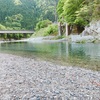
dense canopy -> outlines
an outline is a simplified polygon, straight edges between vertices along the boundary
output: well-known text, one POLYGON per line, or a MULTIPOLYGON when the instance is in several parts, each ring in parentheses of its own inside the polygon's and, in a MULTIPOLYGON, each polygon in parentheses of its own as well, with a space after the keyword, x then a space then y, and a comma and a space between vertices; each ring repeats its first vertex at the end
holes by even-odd
POLYGON ((9 30, 14 29, 18 30, 21 29, 28 29, 30 30, 34 29, 35 26, 37 22, 38 22, 44 19, 45 20, 49 19, 49 20, 53 21, 53 22, 57 20, 56 8, 58 0, 0 0, 0 24, 1 24, 7 27, 7 29, 11 29, 9 30))
POLYGON ((74 24, 84 26, 86 25, 93 20, 100 20, 100 0, 59 0, 58 7, 57 5, 57 10, 60 22, 61 20, 62 22, 62 20, 68 23, 69 24, 74 24))

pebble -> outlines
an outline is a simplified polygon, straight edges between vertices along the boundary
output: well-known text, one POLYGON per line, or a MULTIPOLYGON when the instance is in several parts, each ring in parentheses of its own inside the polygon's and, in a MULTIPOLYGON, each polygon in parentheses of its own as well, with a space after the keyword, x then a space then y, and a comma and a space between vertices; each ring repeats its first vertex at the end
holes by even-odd
POLYGON ((64 66, 56 65, 52 63, 35 59, 20 57, 22 56, 17 56, 9 54, 4 54, 0 53, 0 100, 100 100, 100 72, 98 71, 94 71, 80 68, 76 66, 77 67, 68 66, 64 66))

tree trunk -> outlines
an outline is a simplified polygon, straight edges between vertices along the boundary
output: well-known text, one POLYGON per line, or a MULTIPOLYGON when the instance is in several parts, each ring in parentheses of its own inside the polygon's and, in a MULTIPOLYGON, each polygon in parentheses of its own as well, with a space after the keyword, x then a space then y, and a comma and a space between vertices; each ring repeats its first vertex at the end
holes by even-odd
POLYGON ((67 37, 69 32, 68 31, 68 24, 66 22, 66 35, 67 37))
POLYGON ((66 22, 66 36, 70 35, 71 33, 70 24, 69 26, 66 22))
POLYGON ((58 25, 58 35, 61 36, 62 35, 62 31, 61 22, 59 22, 58 25))

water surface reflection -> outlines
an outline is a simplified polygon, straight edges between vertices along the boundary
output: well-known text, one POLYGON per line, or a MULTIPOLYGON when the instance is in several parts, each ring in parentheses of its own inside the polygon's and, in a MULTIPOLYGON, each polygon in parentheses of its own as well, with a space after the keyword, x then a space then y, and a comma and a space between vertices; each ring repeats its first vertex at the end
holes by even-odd
POLYGON ((42 59, 56 63, 58 63, 62 65, 67 65, 78 66, 91 69, 95 70, 99 70, 100 72, 100 44, 94 44, 90 43, 84 44, 70 43, 66 42, 62 42, 60 43, 5 43, 0 45, 0 52, 4 52, 20 55, 30 57, 39 57, 37 58, 42 59))

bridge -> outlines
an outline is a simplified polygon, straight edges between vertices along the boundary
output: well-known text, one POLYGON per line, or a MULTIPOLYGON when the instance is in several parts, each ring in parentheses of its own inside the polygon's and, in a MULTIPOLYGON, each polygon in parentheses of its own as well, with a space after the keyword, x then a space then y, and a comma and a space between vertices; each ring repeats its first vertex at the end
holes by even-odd
POLYGON ((22 31, 16 30, 0 30, 0 33, 20 33, 25 34, 26 33, 33 34, 35 32, 31 30, 32 31, 28 30, 20 30, 22 31))

